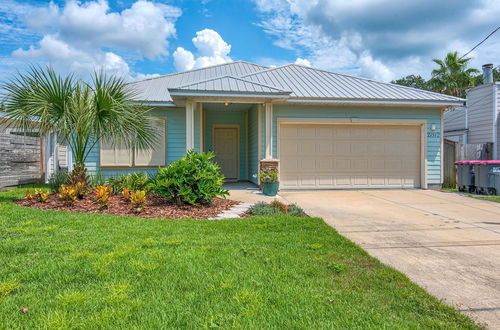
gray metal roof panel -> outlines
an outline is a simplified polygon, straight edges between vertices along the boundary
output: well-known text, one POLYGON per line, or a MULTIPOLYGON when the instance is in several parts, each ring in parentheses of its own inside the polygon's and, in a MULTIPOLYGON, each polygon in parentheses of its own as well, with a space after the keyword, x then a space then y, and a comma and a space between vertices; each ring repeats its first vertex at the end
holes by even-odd
POLYGON ((287 65, 252 73, 242 76, 242 78, 283 89, 292 91, 291 97, 300 98, 355 99, 405 100, 446 101, 458 102, 464 100, 455 97, 428 91, 387 83, 327 71, 294 64, 287 65))
POLYGON ((186 85, 170 89, 173 90, 206 91, 215 92, 228 92, 251 93, 268 93, 289 94, 290 92, 270 86, 262 84, 258 82, 249 81, 244 79, 231 76, 225 76, 197 82, 186 85))
POLYGON ((242 61, 238 61, 202 68, 155 77, 128 84, 138 91, 137 99, 142 101, 163 102, 172 100, 168 90, 181 86, 201 81, 223 76, 240 76, 259 71, 268 69, 269 67, 242 61))

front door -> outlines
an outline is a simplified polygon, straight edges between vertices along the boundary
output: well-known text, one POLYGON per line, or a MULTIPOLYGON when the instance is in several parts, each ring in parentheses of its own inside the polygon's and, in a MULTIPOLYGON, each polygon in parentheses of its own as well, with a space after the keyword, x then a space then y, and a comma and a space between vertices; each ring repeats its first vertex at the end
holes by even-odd
POLYGON ((227 181, 238 181, 238 159, 239 133, 237 127, 214 127, 213 148, 216 156, 215 159, 220 166, 221 170, 227 181))

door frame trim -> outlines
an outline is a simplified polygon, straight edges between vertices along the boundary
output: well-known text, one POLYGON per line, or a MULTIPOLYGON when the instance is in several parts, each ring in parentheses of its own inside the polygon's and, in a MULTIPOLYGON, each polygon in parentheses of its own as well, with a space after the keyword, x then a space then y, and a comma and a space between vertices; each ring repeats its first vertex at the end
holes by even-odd
POLYGON ((236 180, 232 179, 228 180, 225 181, 230 182, 236 182, 240 180, 240 156, 241 158, 240 151, 240 125, 238 124, 213 124, 212 127, 212 149, 216 151, 215 143, 216 139, 215 138, 215 133, 216 129, 221 128, 231 128, 236 129, 237 133, 237 156, 236 154, 237 162, 237 175, 236 180))
POLYGON ((277 159, 280 159, 280 146, 281 142, 280 129, 282 124, 296 124, 333 125, 347 125, 351 126, 368 125, 393 126, 416 126, 420 127, 420 183, 421 189, 428 189, 427 166, 427 120, 423 119, 383 119, 347 118, 326 118, 322 117, 314 118, 304 118, 280 117, 277 120, 277 159))

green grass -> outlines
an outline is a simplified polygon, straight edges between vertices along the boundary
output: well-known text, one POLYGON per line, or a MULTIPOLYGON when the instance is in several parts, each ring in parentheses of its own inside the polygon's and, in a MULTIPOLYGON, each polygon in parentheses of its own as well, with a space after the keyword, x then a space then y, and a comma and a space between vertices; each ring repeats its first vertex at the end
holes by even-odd
POLYGON ((0 193, 0 328, 206 328, 423 328, 477 328, 471 320, 431 296, 400 273, 382 264, 318 219, 281 216, 211 221, 183 220, 179 221, 35 210, 14 205, 10 199, 22 196, 24 189, 0 193), (24 307, 29 308, 26 314, 19 310, 24 307))
MULTIPOLYGON (((468 194, 464 196, 466 196, 472 198, 499 203, 500 203, 500 196, 492 195, 493 196, 484 195, 468 194)), ((458 190, 455 188, 442 188, 441 190, 445 191, 450 192, 458 193, 458 190)), ((461 193, 464 194, 466 193, 461 193)))
POLYGON ((495 196, 477 195, 468 195, 468 197, 476 198, 476 199, 488 201, 493 202, 500 203, 500 196, 495 196))

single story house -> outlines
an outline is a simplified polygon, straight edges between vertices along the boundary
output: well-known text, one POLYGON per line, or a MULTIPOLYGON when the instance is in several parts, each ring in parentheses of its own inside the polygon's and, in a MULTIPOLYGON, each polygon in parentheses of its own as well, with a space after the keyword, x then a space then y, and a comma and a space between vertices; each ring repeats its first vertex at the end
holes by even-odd
POLYGON ((463 144, 478 144, 493 143, 492 158, 497 160, 500 155, 500 137, 498 133, 500 106, 500 83, 493 80, 492 64, 487 64, 483 66, 483 84, 467 90, 466 102, 466 106, 449 110, 444 113, 444 137, 455 142, 463 144))
POLYGON ((157 127, 162 132, 161 141, 154 149, 140 151, 100 144, 93 149, 86 164, 90 172, 99 172, 106 177, 115 177, 121 174, 140 171, 153 172, 159 167, 181 158, 187 150, 214 151, 227 181, 249 181, 257 184, 261 161, 279 166, 281 189, 386 188, 425 188, 440 187, 442 180, 442 118, 444 110, 463 104, 463 99, 407 87, 327 71, 294 64, 272 67, 239 61, 183 72, 175 73, 131 83, 138 92, 138 100, 152 107, 157 127))

